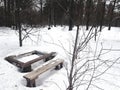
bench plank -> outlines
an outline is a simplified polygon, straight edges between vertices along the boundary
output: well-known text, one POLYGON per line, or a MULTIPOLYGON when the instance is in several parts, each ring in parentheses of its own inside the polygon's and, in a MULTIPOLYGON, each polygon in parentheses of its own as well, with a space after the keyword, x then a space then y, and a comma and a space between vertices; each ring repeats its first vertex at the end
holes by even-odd
POLYGON ((64 62, 62 59, 52 60, 47 62, 41 66, 40 68, 37 69, 38 70, 33 71, 23 76, 27 80, 27 85, 28 87, 35 87, 37 85, 35 84, 35 79, 37 79, 40 74, 44 73, 46 71, 54 67, 55 65, 58 69, 62 68, 63 65, 63 62, 64 62), (60 66, 60 67, 59 66, 60 66), (59 68, 58 67, 59 67, 59 68))
POLYGON ((36 70, 29 73, 24 76, 23 77, 30 80, 34 80, 34 79, 38 78, 39 75, 52 68, 60 64, 61 63, 63 63, 63 60, 62 59, 58 59, 56 60, 52 60, 47 62, 42 66, 36 70))

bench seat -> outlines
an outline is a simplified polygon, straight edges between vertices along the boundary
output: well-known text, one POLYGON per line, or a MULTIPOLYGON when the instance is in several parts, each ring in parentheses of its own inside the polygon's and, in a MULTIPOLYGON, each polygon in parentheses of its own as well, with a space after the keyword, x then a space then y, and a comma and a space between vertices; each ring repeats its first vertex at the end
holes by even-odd
POLYGON ((60 59, 56 59, 58 60, 51 60, 47 62, 42 65, 40 65, 42 66, 38 68, 38 69, 28 73, 29 74, 27 74, 23 76, 27 81, 27 86, 30 87, 35 87, 36 86, 35 83, 35 79, 37 79, 39 75, 54 67, 56 68, 54 69, 59 69, 63 67, 63 64, 64 60, 60 59))

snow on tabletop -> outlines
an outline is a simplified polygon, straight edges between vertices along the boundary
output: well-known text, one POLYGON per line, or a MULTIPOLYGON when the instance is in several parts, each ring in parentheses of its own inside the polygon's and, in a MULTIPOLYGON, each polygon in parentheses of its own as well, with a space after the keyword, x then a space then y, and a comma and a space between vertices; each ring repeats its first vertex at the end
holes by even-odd
POLYGON ((25 63, 34 59, 40 57, 40 56, 34 54, 29 56, 28 56, 17 59, 17 60, 22 62, 25 63))

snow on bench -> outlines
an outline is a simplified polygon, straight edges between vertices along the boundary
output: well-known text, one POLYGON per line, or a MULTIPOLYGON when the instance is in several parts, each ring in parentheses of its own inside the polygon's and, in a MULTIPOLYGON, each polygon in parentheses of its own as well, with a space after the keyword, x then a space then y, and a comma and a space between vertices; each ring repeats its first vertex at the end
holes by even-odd
POLYGON ((39 75, 54 67, 55 67, 56 70, 58 70, 62 68, 63 66, 63 64, 64 60, 60 59, 56 59, 58 60, 51 60, 45 63, 40 67, 38 69, 28 73, 29 74, 27 74, 23 76, 27 81, 27 86, 30 87, 35 87, 36 86, 35 81, 35 79, 37 79, 39 75))

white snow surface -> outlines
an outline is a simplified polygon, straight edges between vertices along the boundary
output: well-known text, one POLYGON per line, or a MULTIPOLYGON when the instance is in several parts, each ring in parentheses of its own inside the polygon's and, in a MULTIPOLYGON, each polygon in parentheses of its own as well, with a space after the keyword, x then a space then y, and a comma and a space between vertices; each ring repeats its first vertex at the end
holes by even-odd
MULTIPOLYGON (((72 52, 73 49, 71 47, 73 44, 76 32, 76 26, 72 31, 68 31, 68 27, 66 26, 62 27, 59 26, 51 28, 51 30, 48 30, 47 27, 41 28, 34 28, 31 32, 30 38, 26 38, 23 42, 23 46, 21 47, 19 47, 19 43, 18 32, 9 28, 4 27, 0 27, 0 74, 0 90, 66 90, 68 83, 67 73, 65 67, 57 71, 53 69, 50 70, 40 75, 36 80, 36 87, 31 87, 33 88, 27 87, 26 86, 26 80, 22 77, 27 73, 23 73, 19 72, 18 68, 15 66, 6 61, 4 58, 10 55, 16 55, 20 54, 34 50, 37 50, 43 52, 48 52, 46 53, 53 52, 57 52, 57 56, 54 59, 60 58, 65 60, 65 65, 68 64, 69 57, 68 56, 66 52, 72 52)), ((111 58, 116 58, 120 57, 120 28, 112 27, 112 28, 109 32, 107 29, 109 28, 105 27, 99 35, 100 35, 100 39, 99 42, 103 44, 103 48, 106 50, 110 49, 113 50, 102 57, 102 58, 106 59, 111 58)), ((119 63, 117 64, 116 64, 103 75, 97 80, 94 82, 96 85, 96 88, 95 86, 93 87, 91 86, 89 90, 100 90, 97 87, 98 86, 102 88, 101 90, 116 90, 120 90, 120 63, 119 63)), ((93 44, 93 52, 94 50, 95 40, 94 42, 94 39, 91 43, 92 46, 93 44)), ((85 90, 84 87, 79 90, 85 90)), ((33 57, 29 57, 28 60, 29 58, 31 59, 33 57)), ((37 63, 38 67, 40 66, 37 63)))

